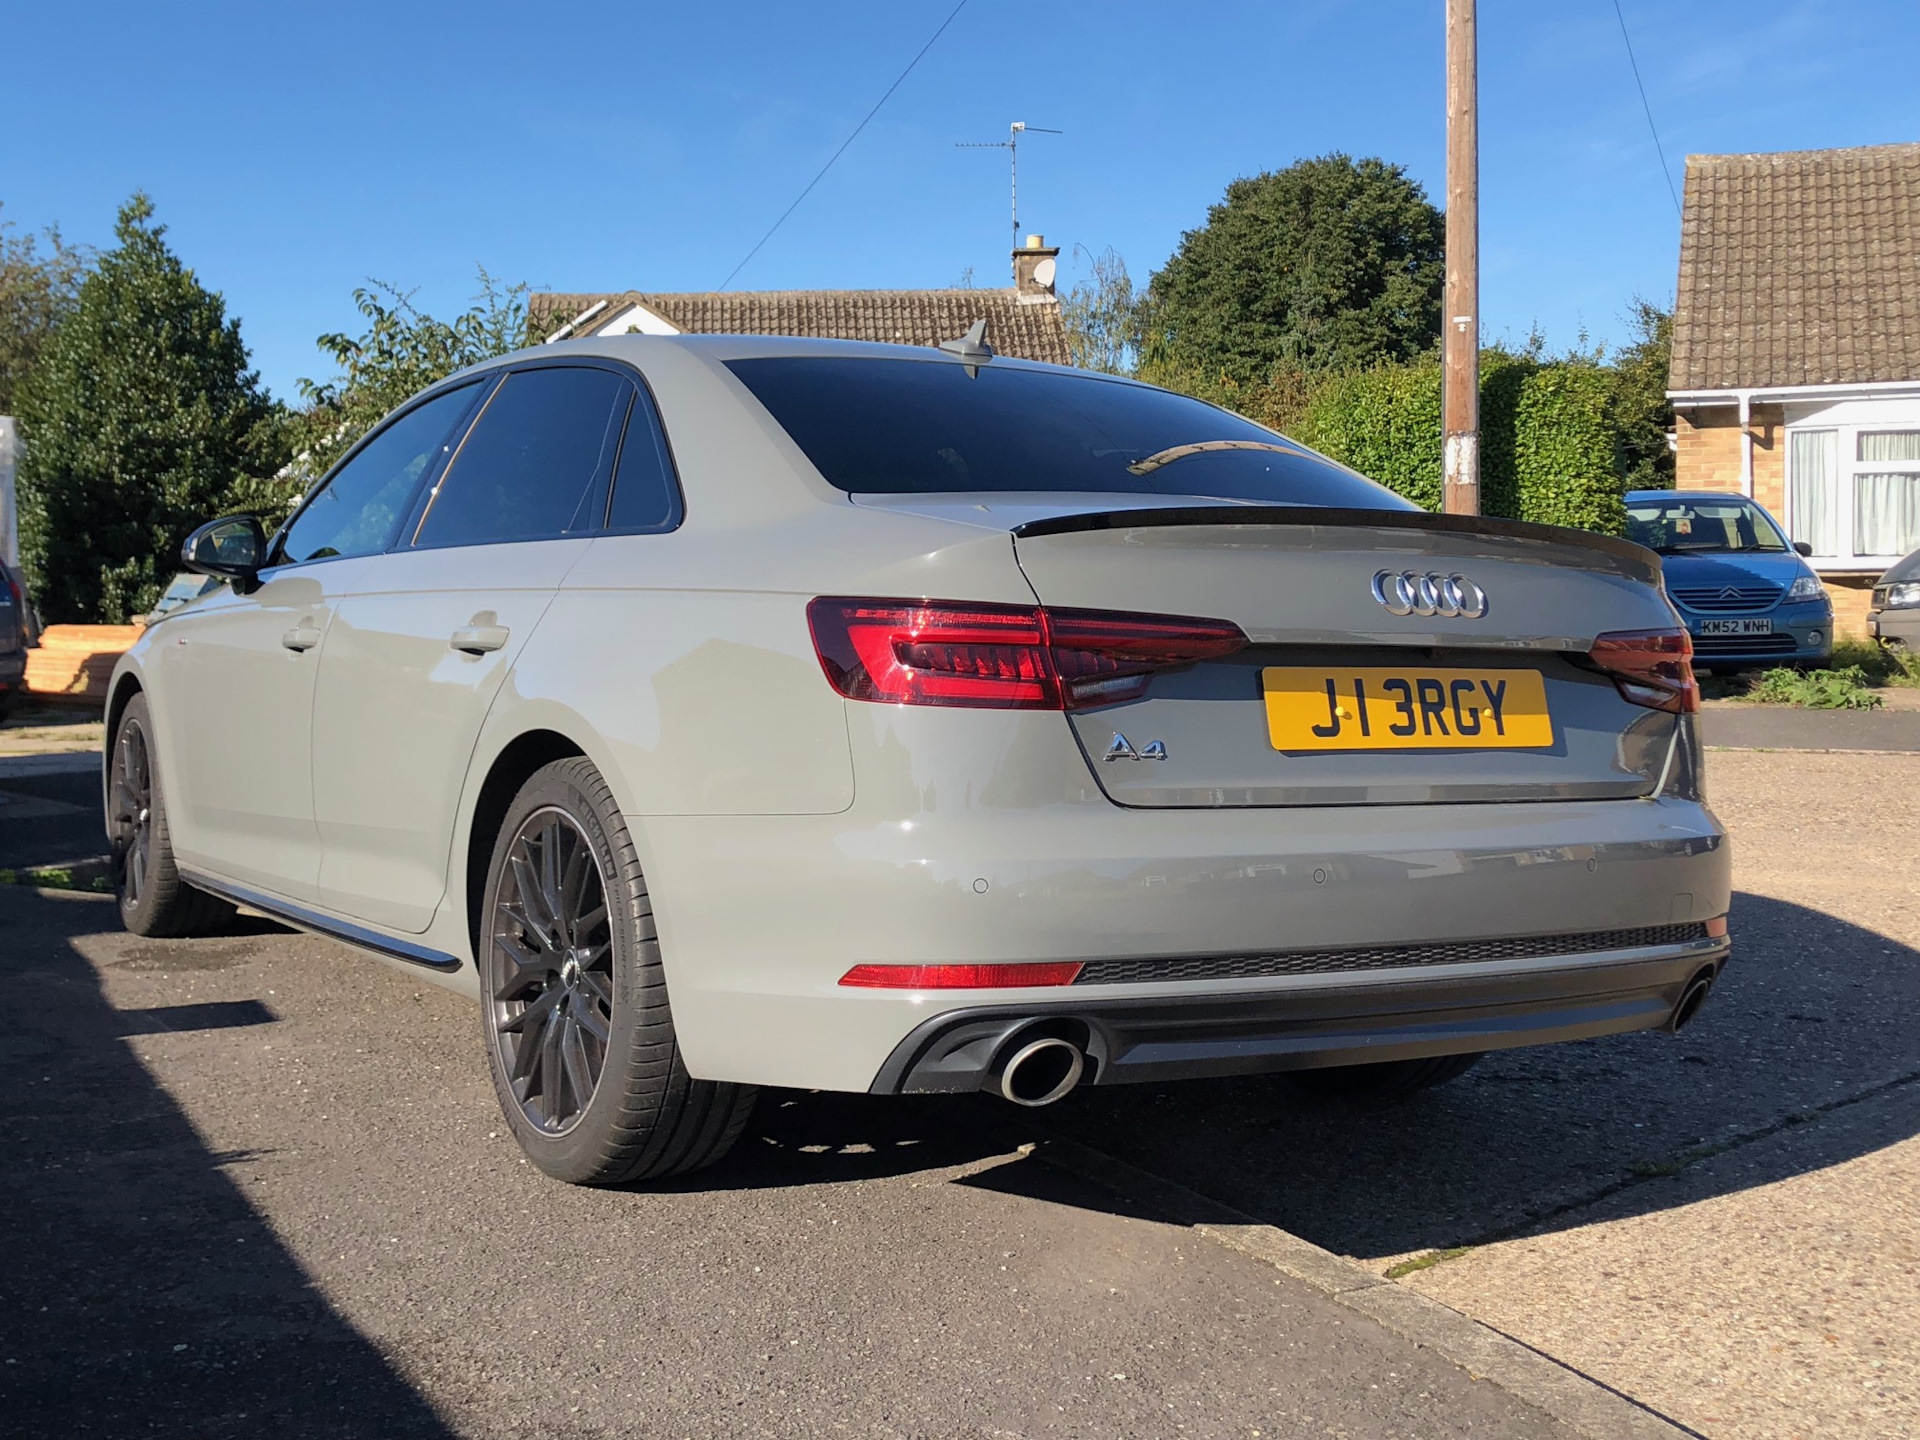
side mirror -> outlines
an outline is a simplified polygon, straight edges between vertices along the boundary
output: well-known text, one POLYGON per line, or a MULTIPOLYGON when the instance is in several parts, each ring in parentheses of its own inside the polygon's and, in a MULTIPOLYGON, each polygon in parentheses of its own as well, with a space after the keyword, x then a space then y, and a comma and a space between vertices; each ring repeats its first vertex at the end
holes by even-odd
POLYGON ((237 593, 245 594, 258 586, 258 574, 266 555, 267 537, 258 519, 250 515, 236 515, 214 520, 196 529, 182 545, 181 561, 188 570, 229 581, 237 593))
POLYGON ((1803 557, 1810 557, 1813 553, 1813 548, 1809 542, 1801 541, 1793 542, 1793 547, 1797 554, 1803 557))

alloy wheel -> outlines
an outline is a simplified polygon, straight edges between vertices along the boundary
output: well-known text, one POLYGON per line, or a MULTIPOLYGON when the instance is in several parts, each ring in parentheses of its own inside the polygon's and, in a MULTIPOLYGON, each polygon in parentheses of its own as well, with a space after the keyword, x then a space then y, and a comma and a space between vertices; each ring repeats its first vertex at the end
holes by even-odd
POLYGON ((122 894, 127 905, 137 905, 146 892, 151 862, 152 838, 152 777, 150 753, 142 726, 131 718, 123 724, 115 756, 111 790, 113 851, 117 864, 122 894))
POLYGON ((591 1100, 606 1061, 613 1011, 613 953, 604 874, 587 836, 571 815, 557 807, 542 807, 526 817, 510 841, 489 924, 487 980, 494 1042, 512 1093, 528 1122, 547 1135, 560 1135, 572 1128, 591 1100))

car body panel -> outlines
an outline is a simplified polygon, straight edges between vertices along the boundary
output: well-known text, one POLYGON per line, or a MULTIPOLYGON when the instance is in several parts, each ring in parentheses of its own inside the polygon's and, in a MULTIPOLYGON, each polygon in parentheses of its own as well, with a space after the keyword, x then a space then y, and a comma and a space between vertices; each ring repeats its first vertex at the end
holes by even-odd
POLYGON ((374 557, 357 570, 353 584, 340 594, 321 653, 313 711, 312 761, 315 816, 322 852, 318 899, 328 910, 414 934, 425 929, 446 889, 455 811, 482 723, 500 685, 543 618, 561 582, 593 541, 579 538, 390 553, 374 557), (477 654, 453 646, 456 634, 502 644, 477 654))
POLYGON ((1659 563, 1648 553, 1621 554, 1577 542, 1311 520, 1288 521, 1218 509, 1208 524, 1133 523, 1120 513, 1098 528, 1016 536, 1018 561, 1044 604, 1229 620, 1252 639, 1254 647, 1221 661, 1158 677, 1146 697, 1071 715, 1088 757, 1103 758, 1122 736, 1135 748, 1158 741, 1162 761, 1095 765, 1101 785, 1114 800, 1127 805, 1273 805, 1636 796, 1652 793, 1672 747, 1673 718, 1627 702, 1608 678, 1570 664, 1561 652, 1585 653, 1601 632, 1646 630, 1674 623, 1671 610, 1647 582, 1659 563), (1545 678, 1555 743, 1545 749, 1276 751, 1268 738, 1260 675, 1268 666, 1349 667, 1363 663, 1424 673, 1439 669, 1539 671, 1545 678), (1380 572, 1467 576, 1485 595, 1484 614, 1391 614, 1371 593, 1380 572))
POLYGON ((310 762, 314 694, 321 646, 334 609, 330 587, 350 580, 363 562, 344 560, 270 576, 249 595, 222 588, 151 625, 129 654, 142 665, 154 715, 162 785, 172 797, 168 819, 175 849, 182 862, 302 903, 317 902, 320 856, 310 762), (286 641, 298 632, 306 648, 289 649, 286 641))

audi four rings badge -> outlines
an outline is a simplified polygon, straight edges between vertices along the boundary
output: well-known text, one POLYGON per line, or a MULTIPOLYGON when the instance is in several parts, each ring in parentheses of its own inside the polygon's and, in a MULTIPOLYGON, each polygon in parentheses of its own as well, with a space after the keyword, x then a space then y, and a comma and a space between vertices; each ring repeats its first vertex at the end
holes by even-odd
POLYGON ((1462 575, 1381 570, 1372 579, 1372 595, 1376 601, 1394 615, 1478 619, 1488 612, 1488 597, 1479 585, 1462 575))

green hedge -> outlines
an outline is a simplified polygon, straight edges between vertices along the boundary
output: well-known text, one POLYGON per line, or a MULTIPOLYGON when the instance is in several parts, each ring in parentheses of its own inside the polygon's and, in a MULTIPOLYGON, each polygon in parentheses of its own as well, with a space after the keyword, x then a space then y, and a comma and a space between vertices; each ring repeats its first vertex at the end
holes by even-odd
POLYGON ((1520 479, 1520 518, 1620 535, 1625 530, 1624 479, 1612 416, 1613 374, 1592 366, 1558 365, 1543 367, 1522 385, 1513 424, 1516 469, 1520 479))
MULTIPOLYGON (((1544 365, 1496 352, 1483 355, 1481 374, 1481 497, 1483 513, 1620 534, 1624 526, 1623 485, 1611 409, 1613 373, 1590 365, 1544 365)), ((1442 373, 1436 361, 1335 375, 1315 384, 1295 436, 1432 511, 1442 505, 1442 373)))

